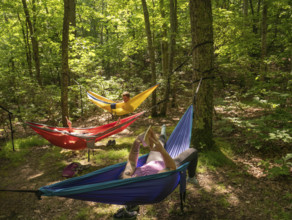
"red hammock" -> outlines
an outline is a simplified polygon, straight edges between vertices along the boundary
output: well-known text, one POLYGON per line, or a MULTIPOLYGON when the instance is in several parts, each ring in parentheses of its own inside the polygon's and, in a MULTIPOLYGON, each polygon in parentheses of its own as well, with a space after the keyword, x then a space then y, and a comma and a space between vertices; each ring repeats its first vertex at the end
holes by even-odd
POLYGON ((94 143, 112 135, 120 132, 129 126, 139 118, 144 112, 141 112, 118 121, 97 127, 91 128, 73 128, 73 132, 69 132, 69 128, 59 127, 54 127, 36 123, 28 122, 27 123, 32 129, 44 138, 54 145, 67 149, 75 150, 79 150, 84 149, 87 147, 91 148, 94 147, 94 143))

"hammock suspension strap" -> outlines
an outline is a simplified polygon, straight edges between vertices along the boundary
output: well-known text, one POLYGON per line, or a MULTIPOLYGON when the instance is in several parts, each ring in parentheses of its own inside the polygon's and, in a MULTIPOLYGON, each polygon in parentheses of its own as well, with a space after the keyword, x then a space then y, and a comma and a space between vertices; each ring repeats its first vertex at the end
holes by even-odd
POLYGON ((39 200, 41 200, 41 198, 42 194, 44 193, 38 190, 6 190, 0 189, 0 192, 11 192, 26 193, 34 193, 39 200))

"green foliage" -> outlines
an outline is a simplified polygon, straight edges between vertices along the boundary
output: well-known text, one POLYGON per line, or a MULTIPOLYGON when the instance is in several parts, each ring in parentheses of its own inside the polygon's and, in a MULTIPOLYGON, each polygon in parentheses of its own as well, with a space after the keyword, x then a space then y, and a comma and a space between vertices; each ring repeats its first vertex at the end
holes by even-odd
POLYGON ((261 161, 261 164, 264 168, 268 178, 273 179, 275 179, 281 177, 289 177, 290 175, 290 170, 292 167, 292 153, 290 153, 278 160, 275 160, 273 164, 267 161, 261 161))

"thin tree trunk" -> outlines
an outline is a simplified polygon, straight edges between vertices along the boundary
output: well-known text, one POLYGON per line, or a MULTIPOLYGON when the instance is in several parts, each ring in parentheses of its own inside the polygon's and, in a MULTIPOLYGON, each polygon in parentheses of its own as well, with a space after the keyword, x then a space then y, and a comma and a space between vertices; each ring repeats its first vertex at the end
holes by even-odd
MULTIPOLYGON (((156 83, 156 79, 155 60, 155 54, 151 34, 150 23, 149 19, 149 15, 147 7, 146 0, 140 0, 142 1, 143 11, 144 13, 145 27, 147 38, 149 55, 150 55, 151 74, 151 79, 152 85, 155 85, 156 83)), ((153 106, 151 114, 153 117, 157 116, 156 97, 156 92, 155 90, 152 94, 152 106, 153 106)))
POLYGON ((164 0, 160 0, 160 8, 161 16, 163 21, 162 30, 161 50, 162 64, 162 72, 163 76, 167 78, 168 68, 168 43, 166 39, 167 39, 167 25, 164 19, 165 19, 165 13, 164 4, 164 0))
MULTIPOLYGON (((167 25, 165 21, 165 17, 164 0, 160 0, 160 8, 161 16, 163 20, 162 31, 161 49, 162 65, 162 72, 165 84, 165 95, 168 91, 167 89, 168 81, 168 68, 169 64, 168 59, 169 59, 168 50, 168 43, 166 39, 167 39, 167 25)), ((160 114, 162 115, 166 115, 167 106, 167 102, 165 102, 162 107, 160 114)))
POLYGON ((69 18, 70 10, 70 0, 64 0, 64 12, 63 25, 62 46, 62 64, 61 85, 61 98, 62 116, 62 120, 63 126, 67 126, 67 125, 66 116, 67 118, 69 112, 68 107, 68 93, 69 75, 70 69, 69 71, 68 56, 69 36, 69 28, 70 16, 69 18))
POLYGON ((248 16, 248 0, 243 0, 243 14, 245 18, 248 16))
POLYGON ((42 86, 42 83, 40 71, 40 66, 39 51, 39 47, 38 42, 34 28, 31 21, 29 12, 27 7, 26 0, 22 0, 24 12, 26 17, 26 21, 28 25, 30 33, 30 37, 32 42, 33 56, 33 57, 35 64, 36 74, 36 78, 38 82, 39 85, 42 86))
MULTIPOLYGON (((195 48, 192 53, 193 61, 193 74, 194 80, 204 77, 211 77, 213 74, 214 58, 213 39, 212 16, 211 0, 190 0, 190 18, 191 22, 192 44, 192 48, 195 48)), ((195 148, 204 149, 211 149, 213 145, 212 119, 213 113, 213 79, 207 79, 202 82, 195 104, 194 117, 192 136, 192 143, 195 148)))
POLYGON ((267 21, 268 9, 267 0, 264 0, 263 3, 262 17, 261 28, 261 60, 260 69, 262 74, 264 74, 267 70, 267 64, 266 66, 265 61, 267 54, 267 21))
MULTIPOLYGON (((178 82, 177 80, 173 80, 173 83, 171 91, 172 95, 172 99, 171 106, 172 108, 176 107, 176 102, 177 88, 178 82)), ((177 0, 174 0, 174 22, 175 34, 174 38, 175 36, 174 42, 175 40, 174 48, 176 44, 176 40, 178 25, 177 8, 177 0)), ((175 54, 175 47, 173 51, 173 57, 175 54)), ((172 63, 172 70, 173 69, 173 65, 172 63)), ((173 71, 173 70, 171 72, 172 75, 173 71)))
POLYGON ((29 42, 27 26, 27 22, 25 22, 25 27, 24 27, 20 18, 19 13, 17 13, 18 19, 20 23, 22 31, 24 44, 25 46, 25 50, 27 63, 28 67, 28 71, 31 78, 33 77, 32 68, 32 62, 30 46, 29 42))
POLYGON ((253 22, 252 26, 253 30, 253 33, 256 34, 257 34, 257 27, 256 23, 258 22, 256 22, 254 10, 252 0, 250 0, 250 6, 253 19, 252 18, 253 22))

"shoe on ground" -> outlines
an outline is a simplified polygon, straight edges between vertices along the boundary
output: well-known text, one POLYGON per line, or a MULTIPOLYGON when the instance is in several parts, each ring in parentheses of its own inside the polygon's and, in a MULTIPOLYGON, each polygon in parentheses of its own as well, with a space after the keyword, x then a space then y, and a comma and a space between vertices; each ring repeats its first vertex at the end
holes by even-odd
POLYGON ((187 182, 192 184, 199 185, 199 183, 197 179, 195 178, 197 177, 191 177, 193 178, 189 178, 188 177, 187 182))
POLYGON ((137 211, 127 211, 126 208, 122 208, 120 209, 119 209, 113 217, 115 218, 113 219, 136 219, 137 215, 138 215, 137 211))
POLYGON ((131 212, 136 211, 138 213, 139 213, 140 207, 137 205, 126 205, 126 210, 131 212))
POLYGON ((107 146, 111 146, 112 141, 110 140, 109 140, 106 145, 107 146))

